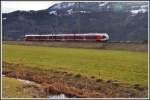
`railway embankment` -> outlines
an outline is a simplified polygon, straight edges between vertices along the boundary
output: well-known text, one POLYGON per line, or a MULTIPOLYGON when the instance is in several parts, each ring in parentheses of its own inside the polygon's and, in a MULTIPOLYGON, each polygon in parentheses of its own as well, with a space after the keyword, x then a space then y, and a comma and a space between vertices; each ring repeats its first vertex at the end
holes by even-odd
POLYGON ((73 48, 80 48, 93 49, 97 49, 112 50, 122 50, 135 51, 148 52, 148 45, 147 43, 143 43, 129 42, 130 43, 126 42, 127 43, 123 42, 124 43, 116 42, 66 42, 68 41, 64 42, 57 41, 45 42, 34 42, 18 41, 3 41, 4 44, 9 44, 26 45, 30 46, 34 45, 35 46, 42 46, 57 47, 73 48))

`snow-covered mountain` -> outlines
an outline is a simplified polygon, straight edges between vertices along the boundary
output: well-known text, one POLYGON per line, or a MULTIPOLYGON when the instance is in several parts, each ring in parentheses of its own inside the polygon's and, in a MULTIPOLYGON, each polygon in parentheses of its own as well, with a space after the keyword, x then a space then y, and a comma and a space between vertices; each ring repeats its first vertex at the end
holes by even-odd
POLYGON ((6 13, 2 15, 3 27, 3 39, 8 40, 15 40, 19 39, 24 36, 24 34, 30 33, 35 34, 45 34, 54 33, 59 34, 64 33, 68 34, 73 33, 78 33, 79 25, 80 23, 80 32, 83 33, 93 33, 97 32, 102 33, 107 33, 110 35, 111 39, 110 41, 147 41, 148 39, 148 12, 147 14, 148 8, 148 3, 144 2, 79 2, 81 3, 75 2, 64 2, 56 4, 46 9, 37 11, 17 11, 9 13, 6 13))
POLYGON ((63 9, 71 7, 72 7, 77 3, 71 2, 62 2, 64 3, 59 3, 54 5, 51 7, 49 8, 54 10, 59 9, 63 9))
POLYGON ((130 2, 79 2, 81 3, 77 2, 61 2, 63 3, 59 3, 52 5, 54 6, 49 7, 48 9, 50 13, 50 14, 54 14, 51 12, 56 12, 55 15, 58 12, 62 12, 66 14, 66 13, 70 14, 79 12, 82 13, 98 12, 107 11, 122 12, 130 12, 131 14, 144 13, 148 11, 148 3, 146 2, 134 2, 136 3, 130 2))

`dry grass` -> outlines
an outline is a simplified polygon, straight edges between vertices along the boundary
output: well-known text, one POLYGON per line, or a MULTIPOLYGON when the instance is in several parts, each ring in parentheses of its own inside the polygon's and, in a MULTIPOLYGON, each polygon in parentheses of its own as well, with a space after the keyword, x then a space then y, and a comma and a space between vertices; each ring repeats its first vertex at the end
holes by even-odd
POLYGON ((147 97, 147 88, 140 85, 136 85, 136 84, 133 86, 128 85, 124 85, 117 81, 110 80, 106 81, 98 81, 97 83, 97 79, 93 79, 85 77, 86 76, 81 76, 77 78, 72 75, 73 76, 68 76, 69 72, 66 73, 57 71, 57 73, 52 70, 48 70, 42 71, 42 72, 36 69, 37 70, 31 70, 27 67, 22 66, 18 71, 18 67, 12 64, 6 64, 9 66, 5 66, 3 62, 3 74, 10 77, 17 77, 23 79, 25 79, 39 83, 43 86, 44 90, 51 93, 56 94, 64 93, 70 96, 83 97, 105 97, 109 98, 114 97, 147 97), (13 67, 10 66, 12 65, 13 67), (24 75, 21 74, 23 73, 24 75))

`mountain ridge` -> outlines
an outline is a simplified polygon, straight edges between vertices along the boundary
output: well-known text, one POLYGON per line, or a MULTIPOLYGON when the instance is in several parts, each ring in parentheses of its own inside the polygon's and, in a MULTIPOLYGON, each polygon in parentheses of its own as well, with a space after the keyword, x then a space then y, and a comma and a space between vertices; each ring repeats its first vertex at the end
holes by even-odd
POLYGON ((83 33, 96 32, 103 33, 107 33, 110 35, 111 39, 110 41, 143 41, 148 40, 148 25, 147 21, 148 17, 148 10, 147 3, 143 3, 139 4, 135 3, 122 3, 118 5, 118 4, 107 2, 109 3, 103 2, 99 3, 93 2, 95 3, 80 3, 80 6, 78 2, 70 4, 66 2, 64 3, 55 4, 48 8, 43 10, 35 11, 16 11, 11 13, 3 14, 2 19, 3 17, 3 34, 4 40, 15 40, 22 39, 24 35, 28 33, 37 34, 42 34, 57 33, 55 34, 62 33, 78 33, 79 31, 79 24, 80 26, 80 32, 83 33), (121 5, 125 5, 123 7, 119 6, 121 5), (77 9, 78 7, 83 9, 77 9), (92 9, 91 6, 92 6, 94 7, 92 9), (93 6, 94 5, 98 5, 97 6, 93 6), (108 6, 110 6, 109 10, 108 6), (99 10, 96 9, 98 8, 99 10), (118 9, 120 10, 115 10, 118 9))

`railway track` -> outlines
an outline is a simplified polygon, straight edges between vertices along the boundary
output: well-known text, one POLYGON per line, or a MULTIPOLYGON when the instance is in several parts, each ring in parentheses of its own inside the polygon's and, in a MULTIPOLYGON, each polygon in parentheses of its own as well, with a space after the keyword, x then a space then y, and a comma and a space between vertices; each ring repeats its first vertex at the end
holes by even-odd
POLYGON ((95 49, 99 49, 114 50, 122 50, 137 51, 147 52, 148 50, 148 44, 146 43, 142 43, 128 42, 124 43, 116 42, 109 42, 111 41, 104 42, 88 41, 89 42, 85 41, 87 42, 83 41, 54 41, 48 42, 44 41, 40 42, 42 41, 35 42, 37 41, 32 42, 30 41, 3 41, 3 44, 11 44, 20 45, 35 46, 43 46, 56 47, 60 47, 75 48, 80 48, 95 49))

